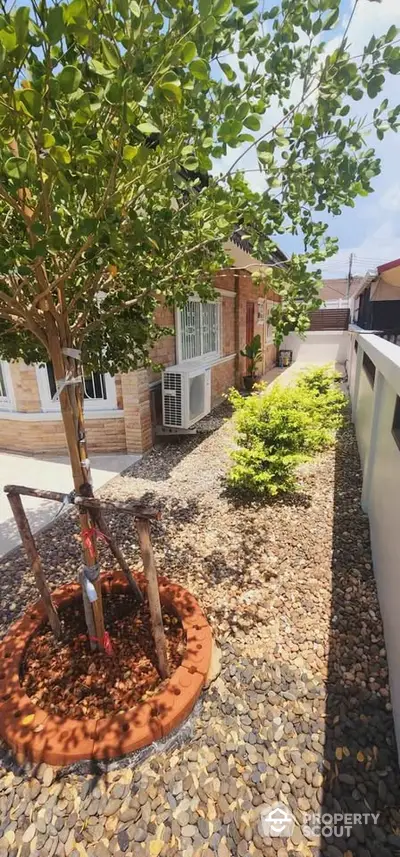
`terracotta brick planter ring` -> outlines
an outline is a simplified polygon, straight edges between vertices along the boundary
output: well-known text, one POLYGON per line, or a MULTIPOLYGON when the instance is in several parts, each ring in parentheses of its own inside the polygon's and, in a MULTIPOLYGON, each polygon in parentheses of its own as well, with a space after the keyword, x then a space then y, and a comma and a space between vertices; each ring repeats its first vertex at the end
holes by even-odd
MULTIPOLYGON (((200 694, 210 666, 212 647, 211 629, 195 598, 185 589, 163 578, 159 578, 161 603, 166 609, 179 617, 186 634, 186 651, 181 664, 158 693, 128 711, 111 715, 99 720, 89 719, 76 720, 54 716, 33 704, 22 688, 20 682, 20 670, 25 651, 31 638, 46 619, 41 602, 34 604, 23 617, 12 625, 0 645, 0 735, 21 761, 42 762, 57 766, 65 766, 80 760, 93 759, 103 760, 117 758, 144 747, 165 736, 188 716, 200 694)), ((56 606, 61 609, 80 595, 80 585, 73 583, 62 587, 52 593, 56 606)), ((103 590, 118 593, 128 592, 128 585, 125 579, 116 575, 102 575, 103 590)), ((144 577, 138 574, 136 578, 142 589, 145 585, 144 577)))

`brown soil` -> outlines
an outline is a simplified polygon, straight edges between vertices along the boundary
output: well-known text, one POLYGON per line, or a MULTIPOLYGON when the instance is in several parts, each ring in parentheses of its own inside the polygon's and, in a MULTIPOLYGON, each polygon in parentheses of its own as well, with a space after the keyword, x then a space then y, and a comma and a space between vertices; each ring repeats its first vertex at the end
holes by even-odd
MULTIPOLYGON (((148 602, 139 607, 128 595, 103 596, 105 623, 110 635, 112 646, 112 656, 90 651, 81 598, 60 613, 65 634, 61 641, 57 641, 47 627, 42 629, 31 639, 23 664, 21 682, 26 692, 37 705, 55 715, 80 719, 88 717, 98 719, 113 713, 127 710, 160 689, 162 683, 156 668, 156 657, 151 633, 148 602)), ((163 611, 169 664, 172 672, 180 665, 185 649, 185 635, 179 619, 163 611)))

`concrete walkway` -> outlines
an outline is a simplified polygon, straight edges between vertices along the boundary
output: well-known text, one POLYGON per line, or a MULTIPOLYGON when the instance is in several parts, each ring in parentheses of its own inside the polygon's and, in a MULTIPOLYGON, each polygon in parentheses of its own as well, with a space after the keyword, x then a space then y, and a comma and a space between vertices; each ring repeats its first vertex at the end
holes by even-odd
MULTIPOLYGON (((7 498, 3 491, 4 486, 8 484, 18 484, 41 489, 68 492, 73 488, 69 459, 65 456, 28 456, 2 452, 0 456, 0 557, 21 543, 19 537, 7 498)), ((137 461, 141 456, 118 453, 107 455, 91 455, 92 475, 95 489, 98 489, 114 477, 137 461)), ((52 521, 60 507, 59 503, 26 497, 22 500, 33 532, 37 532, 52 521)))

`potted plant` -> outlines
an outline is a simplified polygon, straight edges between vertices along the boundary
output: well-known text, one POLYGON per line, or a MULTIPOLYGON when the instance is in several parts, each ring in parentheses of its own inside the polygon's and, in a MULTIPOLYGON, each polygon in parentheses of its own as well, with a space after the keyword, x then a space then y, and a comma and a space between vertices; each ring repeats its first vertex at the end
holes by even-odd
POLYGON ((247 374, 243 377, 244 387, 250 393, 256 380, 256 370, 258 365, 262 359, 261 338, 259 334, 256 334, 250 342, 246 345, 245 349, 240 351, 240 354, 248 359, 247 370, 247 374))

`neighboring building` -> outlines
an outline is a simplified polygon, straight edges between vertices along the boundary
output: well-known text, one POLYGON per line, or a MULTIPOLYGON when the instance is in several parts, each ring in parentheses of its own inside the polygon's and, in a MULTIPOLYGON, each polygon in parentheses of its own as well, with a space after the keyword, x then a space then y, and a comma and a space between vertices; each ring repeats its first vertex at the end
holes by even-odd
POLYGON ((352 318, 355 323, 366 330, 373 330, 396 334, 400 334, 400 258, 379 266, 374 271, 368 271, 354 295, 352 318))
POLYGON ((350 311, 349 309, 351 296, 358 287, 359 282, 361 278, 352 278, 350 285, 348 278, 323 279, 323 287, 320 292, 319 296, 323 302, 320 309, 310 314, 310 332, 325 331, 334 331, 347 330, 350 318, 350 311))
MULTIPOLYGON (((241 386, 241 378, 246 372, 246 361, 239 353, 257 332, 261 336, 263 359, 260 369, 263 373, 275 364, 276 356, 272 329, 268 322, 271 306, 280 299, 274 292, 263 295, 263 288, 254 285, 250 272, 263 266, 251 254, 249 245, 236 232, 227 248, 236 266, 223 270, 216 275, 215 282, 218 297, 214 302, 202 303, 194 296, 181 311, 160 305, 156 313, 156 323, 173 328, 174 333, 159 340, 152 351, 153 362, 166 366, 201 362, 211 370, 211 407, 215 406, 232 384, 241 386)), ((161 424, 161 377, 146 369, 142 369, 113 377, 107 374, 92 373, 85 383, 85 411, 88 445, 91 452, 142 452, 152 447, 156 422, 161 424)), ((53 400, 55 385, 51 366, 29 366, 21 362, 8 364, 0 362, 0 448, 25 453, 61 453, 67 451, 59 403, 53 400)), ((271 262, 283 264, 286 258, 278 249, 271 262)))
POLYGON ((352 277, 350 287, 348 278, 323 279, 323 287, 320 292, 319 296, 323 302, 323 308, 334 309, 345 309, 349 307, 349 300, 358 288, 362 280, 362 277, 352 277))

